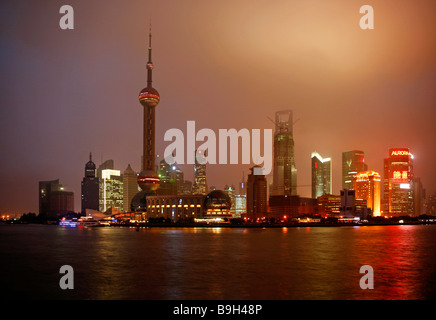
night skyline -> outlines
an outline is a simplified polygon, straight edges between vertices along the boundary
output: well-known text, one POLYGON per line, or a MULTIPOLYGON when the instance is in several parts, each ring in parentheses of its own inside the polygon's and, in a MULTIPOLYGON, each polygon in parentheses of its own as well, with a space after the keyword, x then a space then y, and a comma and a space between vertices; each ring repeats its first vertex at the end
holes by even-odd
MULTIPOLYGON (((436 25, 433 15, 436 5, 430 1, 401 2, 395 1, 351 3, 341 0, 326 4, 321 1, 284 1, 265 8, 262 1, 248 1, 209 3, 186 1, 164 3, 135 1, 128 4, 70 1, 75 11, 75 29, 64 31, 59 28, 59 2, 51 1, 42 7, 32 1, 2 2, 1 21, 2 116, 0 122, 3 155, 1 163, 0 211, 38 212, 38 181, 59 179, 64 186, 75 194, 75 211, 80 211, 80 187, 84 167, 91 151, 96 165, 113 158, 117 170, 124 171, 129 164, 139 173, 142 150, 142 109, 138 103, 138 92, 146 83, 147 41, 150 16, 153 24, 154 82, 162 97, 156 117, 156 151, 161 157, 168 143, 163 140, 164 132, 172 127, 186 131, 186 121, 195 120, 197 128, 226 129, 274 129, 269 118, 279 110, 292 109, 294 117, 295 158, 299 185, 311 185, 311 153, 315 151, 332 159, 333 193, 338 195, 341 188, 341 163, 342 151, 363 150, 368 168, 383 175, 383 161, 388 155, 389 147, 409 148, 415 157, 414 168, 415 176, 420 177, 429 195, 436 190, 436 169, 432 162, 436 155, 433 144, 436 133, 436 93, 435 38, 431 35, 436 25), (359 29, 359 7, 364 4, 374 5, 375 30, 359 29)), ((239 185, 243 170, 246 177, 252 165, 207 165, 207 184, 222 189, 225 184, 239 185)), ((180 165, 186 180, 193 180, 193 165, 180 165)), ((297 193, 310 197, 311 187, 300 187, 297 193)))

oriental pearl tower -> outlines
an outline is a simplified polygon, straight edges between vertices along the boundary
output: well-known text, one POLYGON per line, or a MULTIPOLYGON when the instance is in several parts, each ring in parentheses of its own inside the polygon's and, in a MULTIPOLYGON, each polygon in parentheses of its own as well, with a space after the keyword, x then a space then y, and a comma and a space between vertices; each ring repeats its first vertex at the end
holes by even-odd
POLYGON ((138 175, 138 184, 142 191, 135 195, 130 206, 133 211, 146 211, 146 196, 154 194, 159 187, 160 183, 160 179, 155 170, 155 110, 160 100, 160 96, 157 90, 152 87, 152 71, 154 67, 152 62, 151 33, 151 27, 150 29, 149 36, 148 61, 146 65, 147 71, 147 86, 139 92, 139 101, 144 109, 143 138, 143 149, 142 170, 138 175))

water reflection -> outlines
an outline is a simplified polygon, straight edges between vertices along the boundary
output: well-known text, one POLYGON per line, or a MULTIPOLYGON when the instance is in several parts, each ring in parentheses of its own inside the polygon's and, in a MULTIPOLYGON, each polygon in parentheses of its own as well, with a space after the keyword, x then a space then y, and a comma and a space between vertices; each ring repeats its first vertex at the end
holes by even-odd
POLYGON ((41 298, 84 299, 424 299, 435 298, 436 284, 436 246, 436 226, 408 226, 341 227, 257 228, 144 228, 137 231, 133 228, 64 228, 53 226, 36 226, 2 227, 0 247, 2 259, 0 285, 15 288, 10 293, 34 295, 39 294, 41 298), (70 292, 61 292, 58 287, 60 266, 65 264, 73 266, 75 273, 75 289, 70 292), (359 285, 361 265, 372 265, 375 277, 373 290, 362 290, 359 285))

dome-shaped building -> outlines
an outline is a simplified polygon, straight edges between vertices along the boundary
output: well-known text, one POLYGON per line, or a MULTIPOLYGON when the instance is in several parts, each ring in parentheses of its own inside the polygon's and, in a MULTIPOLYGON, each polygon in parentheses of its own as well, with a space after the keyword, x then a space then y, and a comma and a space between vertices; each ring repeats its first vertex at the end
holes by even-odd
POLYGON ((209 219, 217 221, 229 221, 227 220, 233 217, 230 211, 231 207, 231 200, 229 196, 223 191, 219 190, 214 190, 208 194, 205 198, 204 203, 204 219, 209 219))

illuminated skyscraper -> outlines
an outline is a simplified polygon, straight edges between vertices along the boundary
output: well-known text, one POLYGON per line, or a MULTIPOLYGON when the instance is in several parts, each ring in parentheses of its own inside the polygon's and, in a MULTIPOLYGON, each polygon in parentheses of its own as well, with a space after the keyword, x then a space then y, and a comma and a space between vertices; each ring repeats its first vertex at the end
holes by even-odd
POLYGON ((364 171, 360 172, 353 177, 353 188, 355 191, 355 195, 356 199, 361 199, 366 200, 368 208, 372 210, 374 216, 380 216, 381 194, 381 179, 380 174, 374 171, 364 171))
POLYGON ((353 176, 359 172, 368 170, 368 166, 364 162, 364 152, 359 150, 351 150, 353 151, 342 152, 342 189, 353 189, 353 176))
POLYGON ((194 182, 192 188, 192 194, 197 195, 204 195, 208 194, 207 182, 206 177, 206 158, 204 152, 204 150, 197 150, 196 153, 194 167, 194 182))
POLYGON ((126 212, 130 212, 131 210, 131 206, 130 208, 131 201, 136 194, 138 193, 139 189, 136 172, 131 168, 130 163, 123 173, 123 211, 126 212))
POLYGON ((81 206, 82 214, 86 214, 86 209, 99 210, 99 179, 96 175, 96 166, 92 159, 91 153, 89 159, 85 166, 85 175, 82 181, 81 186, 81 206))
POLYGON ((414 209, 413 188, 413 155, 410 153, 408 148, 391 148, 389 151, 389 157, 384 159, 384 170, 383 193, 383 206, 384 214, 387 215, 387 214, 396 216, 407 215, 413 215, 414 209))
POLYGON ((294 148, 293 129, 293 119, 291 110, 285 110, 276 112, 275 121, 274 150, 273 183, 271 193, 273 195, 297 195, 297 170, 295 164, 294 148))
POLYGON ((160 161, 160 167, 159 165, 158 175, 160 179, 160 185, 157 191, 157 195, 180 195, 184 194, 184 174, 182 170, 175 164, 169 165, 165 159, 160 161))
POLYGON ((120 171, 121 170, 105 169, 101 171, 100 187, 99 200, 99 212, 105 212, 112 207, 113 207, 123 212, 123 178, 120 171))
POLYGON ((317 152, 313 152, 311 156, 312 164, 312 198, 316 199, 317 198, 325 194, 332 194, 332 173, 331 158, 322 158, 317 152))

